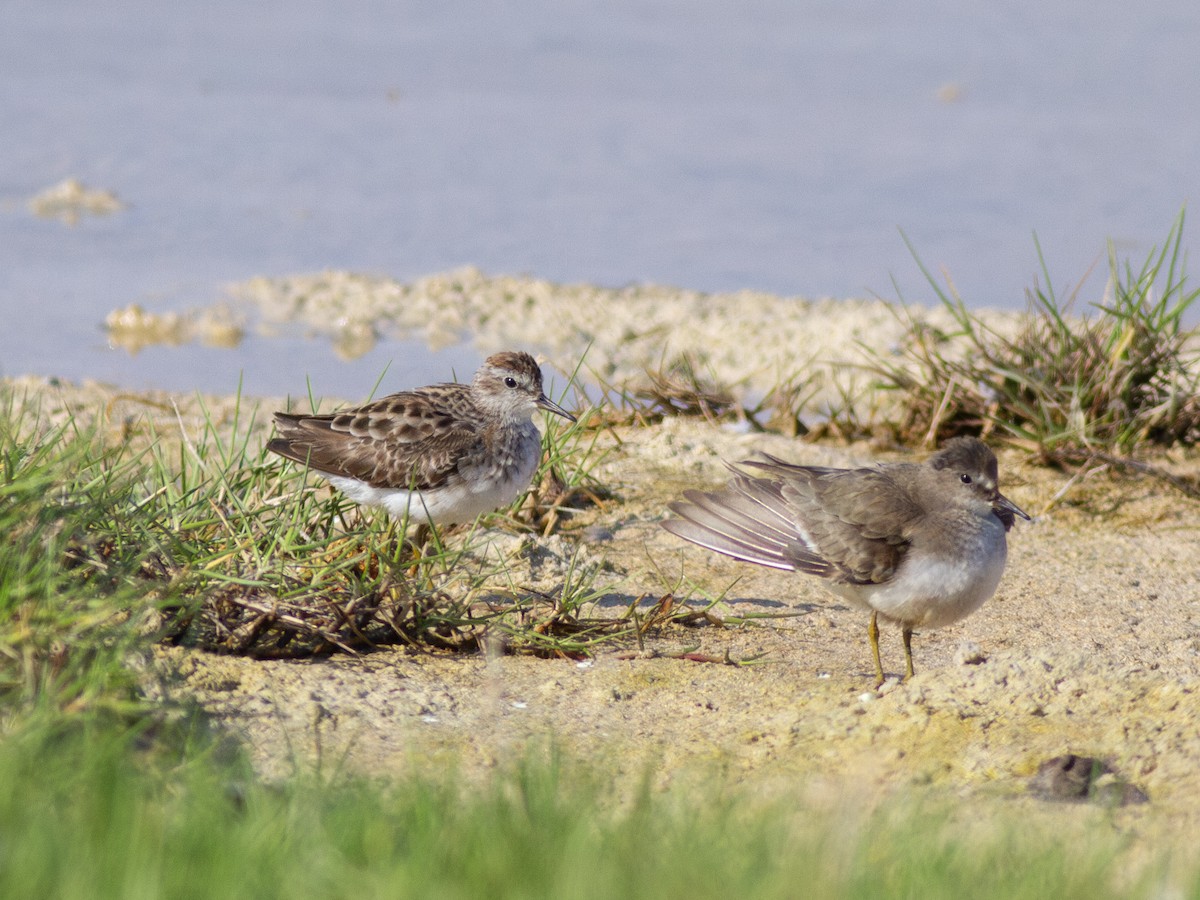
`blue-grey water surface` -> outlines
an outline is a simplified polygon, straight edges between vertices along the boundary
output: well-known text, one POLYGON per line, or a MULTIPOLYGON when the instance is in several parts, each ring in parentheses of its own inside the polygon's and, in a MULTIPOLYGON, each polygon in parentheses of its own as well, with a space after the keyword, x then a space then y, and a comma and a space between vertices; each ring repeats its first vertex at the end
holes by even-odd
POLYGON ((474 365, 470 347, 431 357, 417 344, 385 344, 348 366, 322 340, 253 338, 235 350, 160 347, 134 356, 106 346, 101 324, 108 310, 136 302, 154 310, 181 309, 219 300, 224 284, 251 277, 343 268, 409 279, 465 264, 563 281, 654 282, 711 291, 757 288, 786 295, 895 297, 893 276, 909 301, 929 296, 897 229, 903 229, 931 268, 946 266, 969 305, 1018 308, 1037 272, 1035 229, 1060 289, 1082 276, 1111 238, 1137 261, 1161 239, 1200 181, 1200 8, 1178 0, 1139 6, 1118 0, 1025 3, 648 0, 449 3, 318 0, 273 3, 214 0, 201 4, 6 0, 0 17, 0 373, 96 377, 129 386, 229 391, 239 382, 252 394, 301 392, 309 375, 321 393, 360 397, 390 361, 389 387, 444 377, 474 365), (28 197, 68 176, 116 193, 127 209, 69 225, 30 214, 28 197))

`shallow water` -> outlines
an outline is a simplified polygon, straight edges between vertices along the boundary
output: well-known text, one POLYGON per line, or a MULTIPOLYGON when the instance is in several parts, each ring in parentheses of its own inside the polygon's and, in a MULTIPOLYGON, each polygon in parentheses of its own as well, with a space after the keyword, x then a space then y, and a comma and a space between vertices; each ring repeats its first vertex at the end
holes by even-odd
POLYGON ((130 387, 248 391, 253 394, 303 393, 310 376, 318 393, 361 398, 391 359, 386 388, 464 374, 480 355, 468 346, 437 356, 415 343, 384 343, 348 366, 320 340, 252 338, 233 350, 160 348, 133 355, 107 346, 101 324, 109 310, 135 302, 159 311, 208 304, 222 298, 222 285, 250 277, 343 268, 409 279, 461 265, 572 282, 657 282, 710 291, 756 288, 788 295, 880 296, 925 300, 929 293, 897 230, 902 228, 931 268, 946 266, 969 304, 1015 308, 1038 271, 1031 233, 1036 229, 1059 289, 1067 289, 1102 254, 1107 236, 1138 261, 1159 240, 1200 180, 1199 7, 1174 0, 1139 9, 1114 0, 1057 2, 1040 11, 1016 4, 757 2, 486 3, 469 6, 380 2, 169 5, 38 1, 6 3, 0 32, 0 314, 0 372, 100 378, 130 387), (116 194, 126 208, 71 225, 31 214, 28 198, 69 176, 116 194))

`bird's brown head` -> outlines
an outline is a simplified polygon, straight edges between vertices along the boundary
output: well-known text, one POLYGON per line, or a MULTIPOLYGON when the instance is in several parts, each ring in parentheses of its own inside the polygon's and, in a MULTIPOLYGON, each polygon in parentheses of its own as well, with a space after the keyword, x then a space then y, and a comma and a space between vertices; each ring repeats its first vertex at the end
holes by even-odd
POLYGON ((541 369, 531 355, 522 351, 504 351, 489 356, 474 376, 473 384, 476 389, 478 401, 493 411, 512 419, 527 419, 539 407, 573 421, 575 417, 544 395, 541 369))

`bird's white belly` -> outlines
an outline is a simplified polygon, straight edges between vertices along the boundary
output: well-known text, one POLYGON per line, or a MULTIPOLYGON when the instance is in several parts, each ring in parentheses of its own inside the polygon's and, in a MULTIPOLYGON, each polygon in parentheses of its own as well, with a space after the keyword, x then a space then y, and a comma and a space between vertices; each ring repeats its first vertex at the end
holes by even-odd
POLYGON ((395 519, 439 524, 468 523, 481 514, 508 506, 527 488, 540 460, 540 437, 534 437, 530 450, 521 452, 512 467, 505 470, 498 468, 490 470, 485 467, 463 472, 461 477, 439 488, 421 491, 387 487, 374 487, 358 480, 341 476, 327 476, 331 484, 357 503, 382 507, 395 519))
POLYGON ((931 552, 927 549, 912 548, 893 577, 883 584, 866 586, 846 586, 838 592, 857 604, 876 611, 884 617, 914 627, 941 627, 958 621, 975 611, 995 593, 1006 563, 1006 541, 1003 527, 998 520, 993 520, 975 534, 972 540, 950 552, 931 552))

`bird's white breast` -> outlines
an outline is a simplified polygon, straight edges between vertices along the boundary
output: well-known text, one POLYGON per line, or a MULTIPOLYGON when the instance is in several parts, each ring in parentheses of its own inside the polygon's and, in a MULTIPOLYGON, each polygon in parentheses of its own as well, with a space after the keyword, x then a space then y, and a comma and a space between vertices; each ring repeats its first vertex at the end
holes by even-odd
POLYGON ((1006 564, 1006 539, 1004 527, 993 514, 956 521, 956 527, 941 533, 937 540, 912 545, 893 577, 883 584, 866 586, 847 586, 841 593, 852 601, 877 611, 883 616, 913 627, 941 627, 960 620, 976 610, 994 594, 1006 564))

